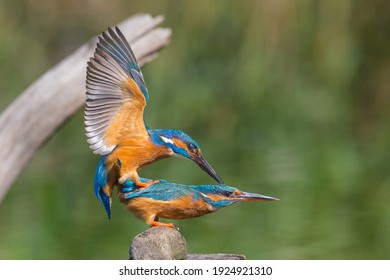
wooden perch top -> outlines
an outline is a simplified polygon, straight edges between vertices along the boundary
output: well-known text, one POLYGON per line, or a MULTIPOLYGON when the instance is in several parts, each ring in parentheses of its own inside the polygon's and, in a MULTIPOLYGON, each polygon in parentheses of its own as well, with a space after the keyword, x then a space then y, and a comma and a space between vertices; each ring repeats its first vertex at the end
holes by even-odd
MULTIPOLYGON (((92 56, 97 40, 96 36, 44 74, 24 91, 13 103, 8 106, 0 116, 0 160, 3 164, 0 168, 0 202, 13 182, 38 150, 60 125, 84 105, 85 99, 85 89, 86 67, 88 59, 92 56)), ((139 14, 128 19, 118 25, 131 44, 138 61, 141 66, 155 58, 158 51, 170 42, 171 30, 167 28, 159 28, 158 26, 163 20, 163 16, 153 17, 147 14, 139 14)))
POLYGON ((129 258, 135 260, 175 260, 186 259, 187 254, 186 245, 186 241, 184 237, 178 230, 170 228, 163 226, 157 227, 152 227, 138 235, 134 238, 131 244, 129 252, 129 258))
POLYGON ((182 260, 186 259, 191 260, 244 260, 246 256, 234 254, 187 254, 186 240, 182 234, 178 230, 163 226, 158 226, 156 227, 152 227, 138 235, 134 238, 130 246, 129 255, 129 259, 134 260, 182 260))

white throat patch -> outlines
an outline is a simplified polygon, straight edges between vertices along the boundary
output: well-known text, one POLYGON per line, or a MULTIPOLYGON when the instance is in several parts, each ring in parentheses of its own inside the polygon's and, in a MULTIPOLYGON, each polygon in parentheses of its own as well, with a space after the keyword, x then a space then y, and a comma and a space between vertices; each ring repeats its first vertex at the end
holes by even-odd
POLYGON ((160 136, 161 139, 166 143, 174 144, 172 143, 174 142, 170 139, 163 136, 160 136))

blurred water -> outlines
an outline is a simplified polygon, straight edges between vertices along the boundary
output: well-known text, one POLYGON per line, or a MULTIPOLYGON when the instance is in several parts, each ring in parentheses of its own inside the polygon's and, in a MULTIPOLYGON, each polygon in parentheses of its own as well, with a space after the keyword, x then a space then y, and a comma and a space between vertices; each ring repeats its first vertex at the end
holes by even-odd
MULTIPOLYGON (((383 1, 358 2, 296 1, 149 1, 25 1, 0 1, 0 109, 5 108, 19 93, 44 72, 93 36, 133 14, 140 12, 166 15, 165 25, 173 29, 172 41, 158 59, 143 69, 150 95, 146 118, 150 127, 182 129, 198 140, 206 157, 226 183, 248 191, 279 197, 279 202, 257 204, 253 203, 234 205, 211 215, 195 219, 175 222, 187 239, 190 253, 241 253, 252 259, 388 259, 390 255, 390 173, 388 169, 390 158, 389 76, 390 71, 388 27, 390 23, 390 12, 383 1)), ((55 134, 19 178, 0 206, 0 259, 126 259, 130 239, 148 227, 136 219, 114 200, 113 219, 108 221, 103 209, 93 195, 92 181, 98 158, 91 153, 85 140, 82 111, 55 134)), ((192 184, 212 183, 211 179, 192 163, 177 159, 162 161, 141 171, 142 176, 192 184)))

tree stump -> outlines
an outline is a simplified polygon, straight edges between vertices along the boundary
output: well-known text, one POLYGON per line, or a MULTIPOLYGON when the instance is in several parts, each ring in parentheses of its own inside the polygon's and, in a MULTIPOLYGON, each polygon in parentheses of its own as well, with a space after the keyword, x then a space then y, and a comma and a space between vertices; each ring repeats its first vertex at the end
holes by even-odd
POLYGON ((235 254, 188 254, 187 256, 187 260, 244 260, 247 258, 243 255, 235 254))
POLYGON ((152 227, 138 235, 134 238, 131 244, 129 254, 130 259, 137 260, 175 260, 186 259, 187 254, 186 247, 186 241, 184 237, 178 230, 170 228, 163 226, 157 227, 152 227))
POLYGON ((132 240, 129 251, 129 260, 184 260, 186 259, 191 260, 244 260, 246 256, 234 254, 187 254, 187 247, 185 238, 178 230, 162 226, 152 227, 138 235, 132 240))

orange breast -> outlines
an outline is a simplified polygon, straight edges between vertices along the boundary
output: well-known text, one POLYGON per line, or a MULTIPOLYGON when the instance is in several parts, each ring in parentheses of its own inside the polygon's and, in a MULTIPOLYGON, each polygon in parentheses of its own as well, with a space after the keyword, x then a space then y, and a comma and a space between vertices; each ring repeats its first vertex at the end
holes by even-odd
POLYGON ((152 198, 139 197, 129 200, 126 205, 128 209, 132 212, 139 218, 147 221, 149 217, 154 216, 161 218, 172 219, 184 219, 196 217, 201 216, 207 214, 216 210, 201 199, 193 201, 191 196, 187 196, 178 200, 166 201, 153 200, 152 198))
POLYGON ((111 154, 107 156, 106 163, 107 167, 109 168, 117 164, 119 158, 121 162, 122 166, 122 172, 134 171, 146 165, 167 157, 171 156, 172 153, 171 150, 165 147, 155 145, 146 137, 140 137, 140 138, 123 141, 116 148, 111 154))

